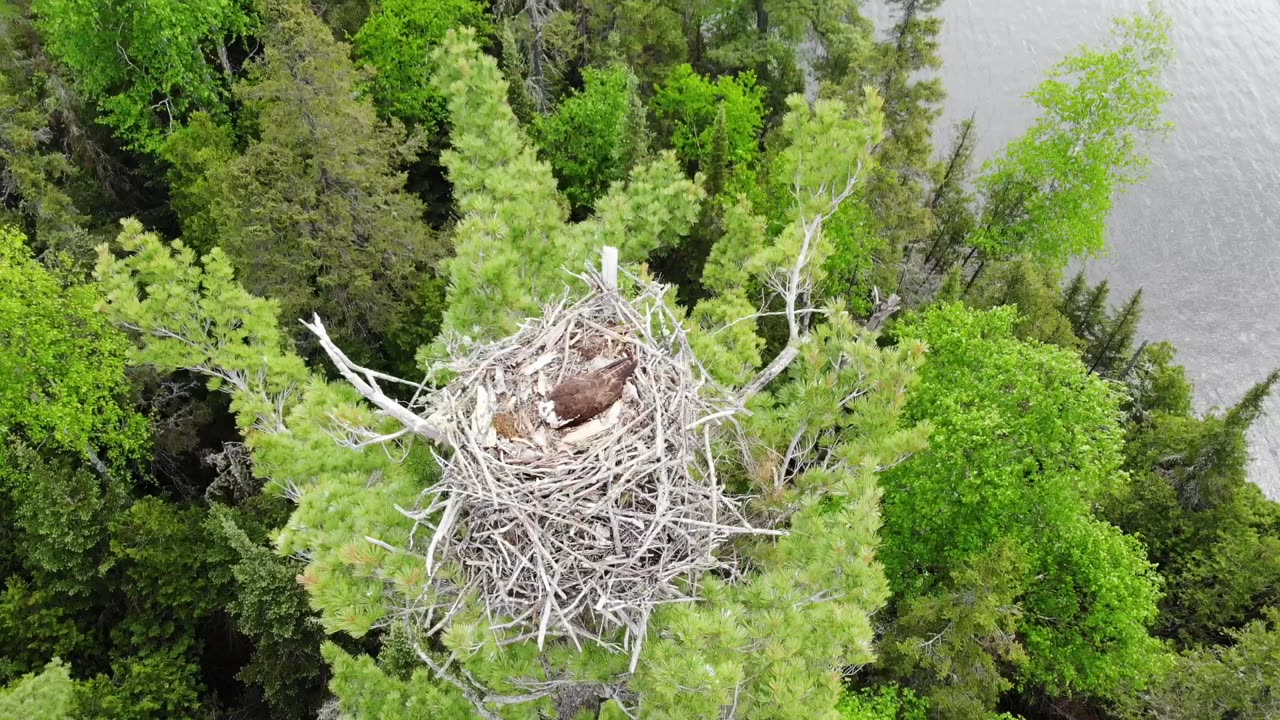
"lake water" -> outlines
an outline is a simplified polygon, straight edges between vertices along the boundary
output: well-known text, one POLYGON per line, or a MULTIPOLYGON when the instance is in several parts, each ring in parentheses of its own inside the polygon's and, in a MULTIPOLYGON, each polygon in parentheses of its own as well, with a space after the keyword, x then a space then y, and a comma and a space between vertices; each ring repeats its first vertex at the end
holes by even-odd
MULTIPOLYGON (((1109 224, 1109 252, 1085 265, 1091 280, 1109 278, 1115 303, 1140 287, 1144 289, 1143 338, 1172 341, 1196 386, 1198 408, 1227 407, 1280 362, 1280 233, 1280 0, 1165 0, 1161 5, 1173 18, 1177 60, 1166 79, 1173 96, 1165 111, 1176 127, 1170 137, 1152 146, 1149 178, 1119 198, 1109 224)), ((1112 17, 1144 10, 1142 0, 946 0, 943 5, 942 76, 948 95, 936 145, 946 146, 954 123, 974 113, 981 136, 979 159, 988 157, 1025 130, 1035 116, 1034 107, 1021 97, 1042 79, 1046 69, 1084 43, 1103 41, 1112 17)), ((1267 403, 1272 416, 1261 419, 1251 434, 1250 478, 1280 500, 1280 399, 1267 403)), ((882 28, 886 19, 882 8, 870 10, 882 28)))

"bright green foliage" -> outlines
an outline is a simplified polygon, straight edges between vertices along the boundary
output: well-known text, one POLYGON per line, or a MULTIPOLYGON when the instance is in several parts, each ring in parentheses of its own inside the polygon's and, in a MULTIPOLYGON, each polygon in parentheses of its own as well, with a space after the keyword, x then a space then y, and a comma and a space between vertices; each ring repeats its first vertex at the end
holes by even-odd
POLYGON ((1062 267, 1074 256, 1099 252, 1104 245, 1105 221, 1117 191, 1140 180, 1149 161, 1143 151, 1147 138, 1168 128, 1160 119, 1161 108, 1169 93, 1160 84, 1161 74, 1172 58, 1168 17, 1159 13, 1117 21, 1110 46, 1100 50, 1084 49, 1055 66, 1048 79, 1029 95, 1043 113, 1032 127, 987 165, 978 183, 985 198, 980 226, 970 243, 991 259, 1026 254, 1046 265, 1062 267))
POLYGON ((220 114, 226 111, 232 68, 227 57, 227 47, 250 35, 257 28, 245 2, 238 0, 204 0, 195 3, 182 0, 33 0, 32 5, 51 53, 71 69, 82 92, 102 109, 104 120, 133 149, 158 152, 165 135, 198 109, 220 114))
POLYGON ((1128 412, 1136 420, 1143 421, 1159 413, 1177 416, 1190 416, 1192 409, 1192 388, 1183 367, 1173 362, 1175 351, 1171 344, 1163 342, 1147 345, 1137 356, 1132 369, 1124 377, 1130 396, 1128 412))
POLYGON ((659 130, 687 166, 694 169, 704 167, 712 155, 718 118, 722 108, 730 165, 749 165, 759 154, 759 136, 763 123, 763 89, 757 85, 754 73, 747 72, 735 77, 725 75, 712 80, 698 74, 687 64, 677 67, 656 90, 650 105, 657 120, 659 130))
POLYGON ((192 369, 208 374, 215 389, 225 383, 233 394, 233 409, 240 419, 242 432, 256 426, 269 429, 281 427, 281 408, 310 377, 300 359, 283 351, 284 339, 276 321, 275 303, 252 296, 235 282, 233 270, 225 255, 217 247, 204 257, 203 267, 195 263, 195 253, 179 241, 167 248, 155 234, 145 233, 137 220, 125 220, 118 242, 129 255, 117 260, 106 245, 100 247, 97 273, 105 292, 104 310, 113 321, 144 334, 146 341, 132 352, 132 363, 155 366, 163 370, 192 369))
POLYGON ((441 41, 448 29, 464 26, 476 28, 483 32, 488 28, 485 5, 475 0, 437 0, 430 2, 415 0, 379 0, 374 10, 352 39, 356 55, 375 73, 368 85, 369 91, 383 116, 396 118, 432 133, 443 127, 446 117, 445 101, 428 81, 433 70, 429 60, 432 51, 441 41))
MULTIPOLYGON (((132 254, 116 260, 102 247, 98 273, 108 291, 104 309, 115 322, 138 329, 142 340, 133 361, 168 371, 189 370, 209 377, 212 385, 229 390, 239 426, 253 452, 254 473, 271 481, 271 489, 296 495, 300 508, 275 542, 282 554, 307 553, 312 559, 300 580, 312 588, 315 608, 331 612, 323 617, 327 629, 363 634, 385 615, 380 604, 383 551, 366 543, 364 536, 384 537, 402 544, 410 528, 394 507, 412 505, 419 489, 421 467, 392 463, 384 453, 342 452, 328 431, 335 418, 356 425, 378 426, 370 410, 354 405, 357 395, 345 386, 329 386, 310 374, 299 358, 286 350, 270 302, 250 295, 235 280, 227 260, 217 248, 204 258, 203 268, 195 264, 194 254, 179 242, 167 247, 133 221, 127 221, 119 243, 132 254), (386 472, 383 482, 370 483, 370 474, 386 472)), ((246 549, 231 532, 231 545, 243 554, 246 549)), ((396 572, 415 571, 402 561, 396 572)), ((254 611, 242 607, 242 617, 254 611)), ((261 623, 249 627, 263 632, 261 623)))
POLYGON ((36 587, 15 573, 6 577, 6 586, 0 597, 0 639, 3 643, 3 651, 0 655, 0 675, 7 683, 25 673, 36 671, 47 663, 51 657, 90 657, 100 654, 99 639, 77 625, 76 608, 67 607, 66 598, 54 591, 36 587))
POLYGON ((877 282, 884 277, 877 270, 882 267, 883 254, 889 247, 886 237, 880 233, 875 213, 864 201, 864 192, 844 204, 827 225, 826 232, 831 238, 833 246, 831 255, 823 266, 826 276, 822 293, 829 297, 846 297, 858 314, 866 314, 870 309, 868 291, 872 285, 885 292, 892 291, 894 283, 877 282))
POLYGON ((0 379, 0 430, 6 435, 17 432, 34 444, 44 443, 88 458, 103 449, 120 459, 143 448, 143 420, 122 407, 117 401, 126 388, 123 372, 129 341, 105 318, 94 312, 98 290, 91 285, 65 284, 32 258, 21 234, 11 228, 0 228, 0 379))
POLYGON ((431 679, 426 669, 418 669, 409 680, 402 680, 386 675, 369 656, 352 657, 333 644, 324 645, 325 660, 334 668, 329 688, 339 700, 342 711, 352 718, 377 718, 381 720, 419 720, 423 718, 457 719, 462 720, 476 717, 470 702, 451 686, 439 684, 431 679))
POLYGON ((86 717, 126 720, 163 720, 199 717, 205 712, 200 703, 201 680, 199 674, 200 668, 185 657, 184 649, 160 644, 157 650, 143 655, 132 656, 112 662, 110 678, 104 674, 84 682, 81 689, 79 715, 86 717))
POLYGON ((416 290, 445 250, 422 221, 424 210, 420 200, 404 191, 405 177, 394 170, 402 159, 403 128, 379 122, 371 102, 358 97, 358 76, 347 49, 300 0, 264 0, 265 56, 251 68, 250 79, 235 89, 260 128, 260 135, 241 155, 213 170, 210 212, 217 222, 219 245, 233 261, 248 289, 278 301, 283 326, 302 342, 310 341, 296 321, 320 313, 333 335, 364 358, 374 353, 379 339, 417 321, 416 290))
POLYGON ((607 69, 588 68, 584 73, 584 90, 561 100, 554 113, 537 117, 530 133, 559 179, 561 189, 576 211, 589 210, 614 182, 621 182, 647 151, 647 129, 645 125, 645 110, 636 94, 637 81, 624 66, 614 66, 607 69))
POLYGON ((1280 716, 1280 611, 1268 610, 1263 618, 1231 634, 1229 646, 1199 648, 1184 655, 1162 681, 1126 707, 1126 717, 1159 720, 1264 720, 1280 716))
POLYGON ((597 214, 583 223, 567 224, 567 206, 557 192, 551 170, 528 146, 506 101, 507 87, 493 59, 483 55, 470 32, 450 33, 438 55, 442 62, 434 80, 448 99, 453 125, 450 150, 444 153, 461 219, 455 231, 456 256, 447 262, 450 283, 444 329, 480 339, 495 337, 514 331, 523 318, 539 313, 539 303, 563 294, 567 279, 561 268, 577 271, 607 243, 619 247, 622 262, 636 262, 684 234, 696 218, 701 189, 681 175, 669 155, 635 168, 627 185, 616 185, 596 203, 597 214))
POLYGON ((75 684, 71 679, 66 665, 55 659, 38 674, 29 674, 0 690, 0 718, 7 720, 71 720, 75 702, 75 684))
POLYGON ((848 695, 842 699, 837 707, 841 720, 926 720, 929 703, 909 689, 891 685, 877 687, 873 689, 864 689, 848 695))
POLYGON ((1138 542, 1092 516, 1093 502, 1122 483, 1118 397, 1104 382, 1089 375, 1070 352, 1015 339, 1013 332, 1016 313, 1010 308, 979 313, 948 304, 918 316, 900 330, 902 336, 923 339, 931 348, 919 388, 912 396, 907 416, 935 423, 929 450, 885 474, 885 562, 895 588, 905 601, 931 591, 941 575, 1006 539, 1027 561, 1024 583, 1023 618, 1018 629, 1029 656, 1023 677, 1056 692, 1114 693, 1158 669, 1156 646, 1145 630, 1154 619, 1159 586, 1138 542))
POLYGON ((879 493, 875 480, 877 470, 922 447, 924 430, 899 430, 896 421, 922 355, 920 346, 883 350, 844 313, 835 312, 818 329, 777 392, 758 395, 745 428, 759 443, 757 452, 738 472, 768 508, 797 508, 790 519, 789 536, 752 550, 760 571, 731 586, 708 577, 699 588, 701 603, 668 606, 655 617, 653 635, 635 680, 645 718, 714 717, 721 707, 737 704, 740 718, 839 719, 835 706, 841 695, 841 678, 831 668, 873 661, 871 615, 888 600, 888 588, 875 556, 879 493), (793 479, 787 476, 791 463, 810 468, 793 479))
POLYGON ((932 717, 959 720, 984 720, 992 714, 1002 694, 1013 688, 1013 683, 1002 675, 1002 667, 1018 667, 1026 663, 1026 654, 1017 636, 1023 613, 1017 598, 1026 590, 1026 561, 1007 541, 1001 543, 957 568, 938 591, 905 601, 898 607, 898 614, 882 642, 886 669, 912 687, 919 688, 927 699, 932 717))
POLYGON ((849 117, 848 107, 841 101, 821 100, 810 107, 800 96, 793 96, 779 134, 784 145, 775 158, 773 175, 780 199, 770 204, 771 217, 758 218, 740 202, 727 208, 723 234, 711 250, 700 283, 712 295, 698 303, 691 316, 698 330, 692 339, 707 369, 724 382, 741 384, 759 362, 763 341, 756 333, 758 306, 750 297, 754 284, 765 284, 807 294, 825 283, 824 265, 833 252, 833 243, 824 228, 864 179, 871 149, 883 134, 878 95, 869 90, 863 104, 849 117), (798 272, 787 272, 798 264, 804 267, 798 272))

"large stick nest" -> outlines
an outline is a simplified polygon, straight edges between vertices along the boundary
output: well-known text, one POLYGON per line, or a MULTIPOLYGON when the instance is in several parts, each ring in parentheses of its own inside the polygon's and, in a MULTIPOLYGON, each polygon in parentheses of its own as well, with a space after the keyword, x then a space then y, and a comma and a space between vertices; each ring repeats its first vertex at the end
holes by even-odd
POLYGON ((528 320, 517 333, 492 344, 451 347, 453 381, 430 397, 424 410, 454 448, 451 456, 441 458, 443 479, 424 493, 424 503, 410 515, 430 533, 429 545, 419 536, 417 551, 425 553, 429 573, 455 562, 467 584, 503 628, 516 628, 515 637, 544 639, 549 634, 600 641, 620 629, 635 662, 651 611, 659 604, 688 599, 698 575, 723 565, 715 550, 735 533, 755 532, 716 481, 708 421, 727 415, 714 406, 714 396, 680 325, 661 299, 661 286, 641 284, 639 297, 629 300, 605 287, 598 276, 588 275, 591 292, 584 300, 547 306, 542 317, 528 320), (559 429, 549 426, 537 407, 558 384, 628 356, 637 364, 618 401, 587 422, 559 429))

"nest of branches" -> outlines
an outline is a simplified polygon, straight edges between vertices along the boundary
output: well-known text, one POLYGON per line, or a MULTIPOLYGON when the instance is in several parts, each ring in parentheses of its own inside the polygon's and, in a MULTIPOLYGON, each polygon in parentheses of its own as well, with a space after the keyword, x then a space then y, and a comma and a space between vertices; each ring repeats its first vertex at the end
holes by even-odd
MULTIPOLYGON (((456 343, 449 348, 451 382, 404 407, 380 394, 375 373, 353 365, 328 340, 318 322, 313 328, 345 376, 379 407, 413 431, 452 451, 439 453, 443 480, 425 490, 418 508, 401 510, 418 524, 410 550, 423 556, 430 575, 452 565, 463 584, 446 595, 456 598, 477 597, 510 643, 557 636, 613 646, 619 633, 635 665, 651 613, 659 604, 688 600, 701 573, 725 565, 716 552, 732 535, 777 532, 750 527, 736 502, 716 481, 710 426, 735 411, 719 404, 680 324, 662 300, 663 287, 640 282, 636 296, 626 300, 602 275, 581 276, 592 290, 584 300, 547 306, 542 316, 526 321, 516 334, 490 344, 456 343), (629 360, 635 362, 614 401, 562 427, 547 418, 547 400, 565 383, 629 360)), ((439 606, 408 609, 418 617, 438 617, 439 606)))

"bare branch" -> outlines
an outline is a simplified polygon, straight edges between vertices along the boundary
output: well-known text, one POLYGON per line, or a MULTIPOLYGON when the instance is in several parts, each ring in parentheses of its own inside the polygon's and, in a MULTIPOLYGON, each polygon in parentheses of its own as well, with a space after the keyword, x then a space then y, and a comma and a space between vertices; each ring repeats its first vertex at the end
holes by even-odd
POLYGON ((449 446, 450 442, 444 433, 395 400, 384 394, 376 383, 376 378, 386 376, 354 364, 330 338, 318 315, 313 315, 313 323, 302 322, 317 338, 341 375, 367 399, 384 413, 402 424, 412 432, 430 441, 449 446))

